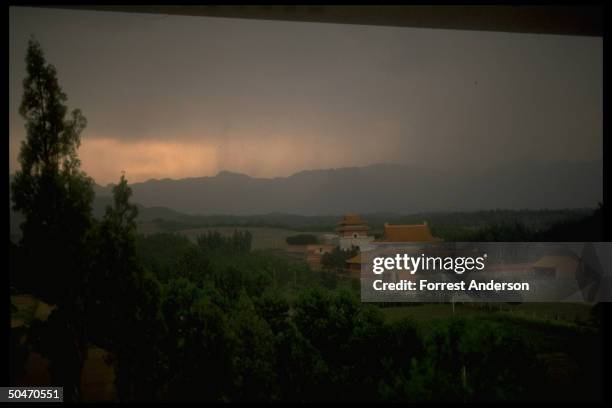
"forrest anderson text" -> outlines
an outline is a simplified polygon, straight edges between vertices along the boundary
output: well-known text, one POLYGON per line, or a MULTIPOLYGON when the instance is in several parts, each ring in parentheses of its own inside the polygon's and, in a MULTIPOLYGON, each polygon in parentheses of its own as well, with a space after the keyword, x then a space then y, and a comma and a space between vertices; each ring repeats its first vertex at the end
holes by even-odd
MULTIPOLYGON (((466 289, 466 281, 454 282, 430 282, 424 279, 421 279, 417 282, 409 280, 401 280, 397 282, 384 282, 381 280, 375 280, 373 283, 373 288, 378 291, 413 291, 417 290, 438 291, 465 291, 466 289)), ((488 282, 482 282, 471 279, 466 290, 484 291, 529 291, 529 283, 525 282, 496 282, 492 280, 488 282)))

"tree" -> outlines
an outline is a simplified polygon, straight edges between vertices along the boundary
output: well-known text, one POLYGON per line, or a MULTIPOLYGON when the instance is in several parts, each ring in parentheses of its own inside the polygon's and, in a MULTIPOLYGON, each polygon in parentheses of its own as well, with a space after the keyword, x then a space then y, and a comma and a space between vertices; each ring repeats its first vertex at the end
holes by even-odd
POLYGON ((322 265, 327 268, 332 269, 340 270, 346 268, 346 261, 359 253, 358 248, 353 246, 350 250, 346 251, 336 247, 331 252, 323 254, 321 261, 322 265))
POLYGON ((87 292, 89 320, 98 322, 90 328, 90 332, 99 344, 110 349, 116 348, 114 342, 117 329, 123 328, 126 324, 125 320, 131 315, 135 306, 130 301, 133 297, 137 264, 135 241, 135 219, 137 215, 137 207, 129 202, 131 191, 123 174, 119 183, 113 189, 113 205, 107 207, 103 219, 93 230, 91 239, 92 249, 92 263, 87 282, 87 292))
POLYGON ((197 243, 200 248, 205 251, 218 250, 230 251, 236 253, 248 252, 251 250, 252 238, 252 234, 247 230, 243 231, 235 230, 231 236, 224 236, 215 230, 216 231, 210 231, 205 234, 198 235, 197 239, 197 243))
POLYGON ((232 377, 234 389, 232 400, 237 401, 261 401, 277 399, 279 391, 277 387, 278 383, 274 365, 275 354, 274 341, 274 335, 268 323, 258 314, 255 306, 247 293, 243 291, 236 297, 235 306, 229 314, 231 331, 234 339, 232 351, 232 377))
POLYGON ((92 219, 93 180, 81 171, 77 151, 80 144, 80 135, 87 121, 78 109, 73 110, 67 119, 66 95, 59 85, 55 67, 47 63, 39 43, 32 38, 29 42, 26 58, 27 75, 23 82, 23 96, 19 111, 26 122, 26 139, 22 143, 19 157, 20 169, 16 172, 11 188, 14 211, 21 212, 23 216, 21 245, 23 263, 19 269, 19 273, 25 275, 21 282, 28 282, 28 290, 47 302, 58 306, 48 323, 44 343, 48 349, 46 356, 52 360, 52 366, 63 368, 55 371, 55 383, 64 385, 66 401, 78 399, 81 370, 86 348, 83 319, 82 294, 84 279, 83 268, 86 258, 83 244, 92 219))
POLYGON ((292 245, 299 245, 318 244, 319 242, 317 236, 316 236, 312 234, 297 234, 299 235, 295 235, 287 237, 286 240, 287 244, 292 245))
POLYGON ((130 400, 142 398, 151 398, 155 390, 155 382, 159 380, 153 368, 159 359, 159 354, 154 346, 142 347, 146 344, 157 344, 162 332, 160 321, 158 317, 160 306, 159 301, 161 290, 155 279, 146 276, 136 254, 136 218, 138 214, 138 207, 129 202, 132 192, 123 174, 119 183, 113 189, 113 205, 107 207, 104 217, 94 233, 93 245, 95 245, 92 267, 88 282, 88 318, 93 324, 90 331, 91 339, 112 353, 116 372, 116 382, 119 395, 122 400, 130 400))
POLYGON ((30 39, 26 59, 27 76, 22 83, 24 91, 19 113, 26 120, 27 139, 22 142, 19 158, 21 169, 16 172, 12 185, 13 209, 22 213, 25 219, 21 226, 23 234, 21 242, 24 252, 33 292, 49 303, 74 303, 81 282, 82 242, 91 221, 91 209, 93 198, 93 180, 80 170, 80 162, 77 156, 77 150, 80 144, 80 135, 87 121, 77 108, 67 117, 66 96, 60 88, 55 67, 46 63, 43 52, 38 41, 30 39))

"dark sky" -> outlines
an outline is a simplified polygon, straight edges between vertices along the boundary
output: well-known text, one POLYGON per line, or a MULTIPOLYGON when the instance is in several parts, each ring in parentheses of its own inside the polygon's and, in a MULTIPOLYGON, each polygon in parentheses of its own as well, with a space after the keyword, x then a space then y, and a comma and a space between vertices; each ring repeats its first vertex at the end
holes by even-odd
POLYGON ((301 170, 364 165, 382 162, 409 163, 440 168, 464 169, 527 160, 540 162, 597 160, 602 157, 602 38, 385 27, 37 9, 12 7, 9 12, 10 170, 15 171, 19 144, 25 133, 18 111, 25 71, 24 60, 28 37, 32 34, 41 42, 48 61, 56 66, 70 108, 80 107, 88 120, 79 153, 85 170, 101 184, 116 181, 124 169, 130 181, 212 175, 223 169, 262 177, 285 176, 301 170))

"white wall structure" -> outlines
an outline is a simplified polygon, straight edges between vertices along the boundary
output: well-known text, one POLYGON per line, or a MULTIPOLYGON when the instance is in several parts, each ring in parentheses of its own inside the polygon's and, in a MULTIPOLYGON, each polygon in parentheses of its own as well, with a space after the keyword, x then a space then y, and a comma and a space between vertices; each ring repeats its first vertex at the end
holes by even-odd
POLYGON ((336 231, 339 237, 339 246, 341 250, 349 250, 353 247, 357 247, 362 251, 371 248, 370 244, 375 238, 367 235, 369 228, 364 220, 357 214, 346 214, 341 221, 338 222, 338 226, 336 227, 336 231))

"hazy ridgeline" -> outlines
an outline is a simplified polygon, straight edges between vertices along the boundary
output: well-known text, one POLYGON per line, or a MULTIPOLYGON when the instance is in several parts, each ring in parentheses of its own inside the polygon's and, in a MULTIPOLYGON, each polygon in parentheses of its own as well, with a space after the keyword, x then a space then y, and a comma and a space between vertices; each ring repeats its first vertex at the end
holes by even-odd
MULTIPOLYGON (((191 215, 225 214, 246 215, 277 213, 307 215, 338 215, 348 212, 367 214, 386 213, 410 214, 422 212, 461 212, 500 208, 516 210, 525 209, 557 209, 594 207, 602 198, 603 166, 601 161, 581 162, 567 162, 550 163, 524 162, 501 164, 482 170, 441 170, 429 167, 389 164, 378 164, 370 166, 303 171, 288 177, 260 178, 224 171, 213 177, 198 177, 173 180, 169 179, 153 180, 131 184, 135 201, 147 207, 163 207, 191 215)), ((111 186, 95 188, 99 196, 109 194, 111 186)))
MULTIPOLYGON (((532 234, 543 231, 558 223, 575 222, 591 215, 594 208, 576 208, 574 209, 501 209, 466 211, 424 212, 403 215, 399 213, 387 212, 362 214, 362 218, 368 223, 374 235, 381 233, 386 222, 393 224, 414 224, 426 221, 439 236, 449 241, 476 240, 474 233, 478 230, 494 226, 499 227, 514 227, 519 224, 532 234)), ((261 227, 278 228, 296 231, 333 232, 342 213, 326 215, 300 215, 292 213, 272 213, 253 215, 233 215, 228 214, 208 215, 189 215, 167 207, 148 207, 136 202, 139 212, 137 222, 145 231, 149 225, 156 231, 165 232, 178 232, 192 229, 212 227, 261 227)), ((106 206, 112 203, 112 199, 107 190, 97 187, 92 206, 93 216, 98 219, 103 216, 106 206)), ((11 210, 10 224, 12 241, 17 241, 21 233, 19 226, 23 220, 23 214, 11 210)), ((550 240, 567 240, 564 235, 550 240)), ((603 231, 595 227, 599 237, 603 231)))

